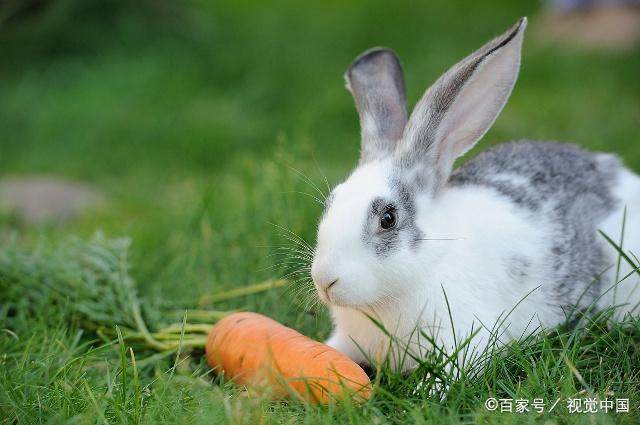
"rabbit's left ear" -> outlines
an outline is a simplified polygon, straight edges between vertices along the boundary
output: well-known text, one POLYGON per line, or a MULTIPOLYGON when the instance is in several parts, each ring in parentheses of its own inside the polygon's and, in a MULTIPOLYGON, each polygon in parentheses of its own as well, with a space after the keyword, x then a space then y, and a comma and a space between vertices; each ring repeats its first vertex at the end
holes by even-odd
POLYGON ((396 151, 397 158, 403 168, 408 168, 408 172, 414 175, 420 185, 424 185, 436 190, 446 182, 452 170, 454 161, 469 150, 490 128, 505 104, 513 88, 519 71, 523 33, 528 21, 523 17, 510 30, 487 44, 451 68, 430 87, 415 108, 404 131, 403 138, 396 151))
POLYGON ((385 48, 374 48, 365 52, 355 59, 345 73, 347 88, 352 94, 360 117, 361 131, 361 152, 360 163, 383 158, 393 153, 397 142, 402 136, 407 120, 405 89, 403 72, 397 56, 392 50, 385 48))

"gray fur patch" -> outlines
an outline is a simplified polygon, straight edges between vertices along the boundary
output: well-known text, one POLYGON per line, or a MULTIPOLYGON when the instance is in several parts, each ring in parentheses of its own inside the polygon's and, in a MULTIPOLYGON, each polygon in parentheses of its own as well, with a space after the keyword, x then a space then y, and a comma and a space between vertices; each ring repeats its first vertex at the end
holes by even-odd
POLYGON ((523 141, 502 144, 479 155, 456 170, 449 179, 448 186, 481 186, 491 188, 531 215, 534 220, 550 222, 554 230, 551 250, 547 254, 549 263, 553 265, 553 303, 569 307, 580 299, 580 306, 588 306, 600 293, 600 283, 598 277, 607 267, 604 252, 604 243, 597 233, 597 224, 616 207, 616 202, 611 191, 621 164, 616 157, 587 152, 574 145, 549 142, 536 142, 523 141), (517 176, 518 181, 511 182, 507 179, 495 179, 500 175, 517 176))
POLYGON ((403 227, 406 231, 409 245, 413 250, 417 249, 424 235, 422 231, 418 227, 416 223, 416 218, 417 212, 415 200, 413 194, 415 191, 409 186, 398 179, 392 179, 392 182, 391 186, 397 194, 403 213, 403 227))
POLYGON ((386 257, 401 246, 406 244, 413 249, 417 249, 423 234, 416 225, 416 208, 415 201, 410 188, 398 180, 392 179, 391 184, 394 194, 392 199, 377 198, 372 201, 363 230, 363 241, 372 247, 377 256, 386 257), (391 205, 395 211, 397 222, 394 228, 386 230, 380 228, 379 221, 382 214, 391 205))
POLYGON ((532 265, 531 260, 519 254, 515 254, 506 260, 507 273, 515 282, 520 282, 527 278, 529 274, 529 270, 532 265))

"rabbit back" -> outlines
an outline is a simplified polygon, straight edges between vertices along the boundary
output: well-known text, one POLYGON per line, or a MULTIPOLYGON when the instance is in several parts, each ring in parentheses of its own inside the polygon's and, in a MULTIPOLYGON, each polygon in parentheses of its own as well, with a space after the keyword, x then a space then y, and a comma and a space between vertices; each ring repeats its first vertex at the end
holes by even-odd
POLYGON ((473 185, 491 188, 509 200, 528 219, 550 229, 551 249, 545 255, 554 286, 550 292, 550 301, 557 305, 571 306, 578 302, 580 306, 589 306, 602 292, 602 275, 610 264, 609 247, 598 231, 602 223, 611 215, 620 209, 622 201, 615 194, 621 163, 615 155, 589 152, 571 144, 548 142, 518 141, 499 145, 480 154, 460 167, 452 174, 448 183, 452 187, 473 185))

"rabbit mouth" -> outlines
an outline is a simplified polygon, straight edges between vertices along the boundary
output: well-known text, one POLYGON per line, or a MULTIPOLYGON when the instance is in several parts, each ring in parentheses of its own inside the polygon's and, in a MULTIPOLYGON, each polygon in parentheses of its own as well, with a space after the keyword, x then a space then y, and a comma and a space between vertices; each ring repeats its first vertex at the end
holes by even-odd
POLYGON ((338 293, 334 290, 332 291, 327 288, 326 292, 322 291, 318 291, 319 297, 328 307, 336 307, 352 309, 362 311, 368 311, 373 312, 378 310, 387 308, 392 302, 394 298, 385 296, 373 300, 367 299, 362 299, 358 297, 354 297, 353 294, 348 294, 338 293))

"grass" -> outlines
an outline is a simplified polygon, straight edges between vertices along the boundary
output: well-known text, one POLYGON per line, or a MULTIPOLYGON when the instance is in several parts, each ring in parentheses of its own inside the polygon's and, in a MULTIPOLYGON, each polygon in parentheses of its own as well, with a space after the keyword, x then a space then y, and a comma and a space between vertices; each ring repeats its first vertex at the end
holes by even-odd
POLYGON ((26 173, 57 174, 89 182, 101 188, 109 198, 108 205, 62 226, 29 227, 4 214, 0 221, 0 423, 236 423, 531 422, 541 419, 560 422, 637 423, 640 388, 640 324, 637 319, 611 325, 604 315, 571 328, 536 333, 506 347, 492 357, 483 374, 466 374, 447 386, 445 400, 430 392, 432 382, 415 391, 418 382, 442 363, 436 352, 410 377, 381 370, 375 398, 361 407, 345 404, 323 408, 244 397, 237 387, 210 374, 197 349, 184 348, 180 355, 156 355, 126 333, 138 328, 130 297, 136 297, 150 331, 181 320, 184 308, 245 309, 262 312, 316 339, 326 338, 331 327, 323 308, 308 308, 305 287, 278 289, 228 300, 206 301, 214 293, 282 277, 300 267, 276 248, 291 245, 282 226, 312 242, 320 209, 310 197, 295 192, 313 192, 298 170, 317 184, 335 183, 346 175, 357 159, 359 130, 354 108, 340 78, 348 62, 370 45, 388 45, 398 50, 406 70, 409 102, 414 104, 429 83, 450 65, 523 15, 532 17, 532 30, 527 37, 520 80, 506 109, 476 151, 498 142, 522 137, 574 141, 588 148, 617 152, 634 170, 640 170, 639 52, 612 54, 568 50, 540 44, 534 36, 537 2, 432 2, 416 5, 363 2, 308 4, 280 1, 268 5, 250 1, 137 2, 66 0, 0 25, 3 59, 0 69, 0 168, 2 175, 26 173), (634 414, 570 415, 565 408, 567 397, 630 397, 634 414), (488 397, 563 400, 551 415, 488 413, 483 404, 488 397), (91 324, 105 321, 113 325, 101 331, 91 324), (117 325, 126 342, 118 344, 117 325))

